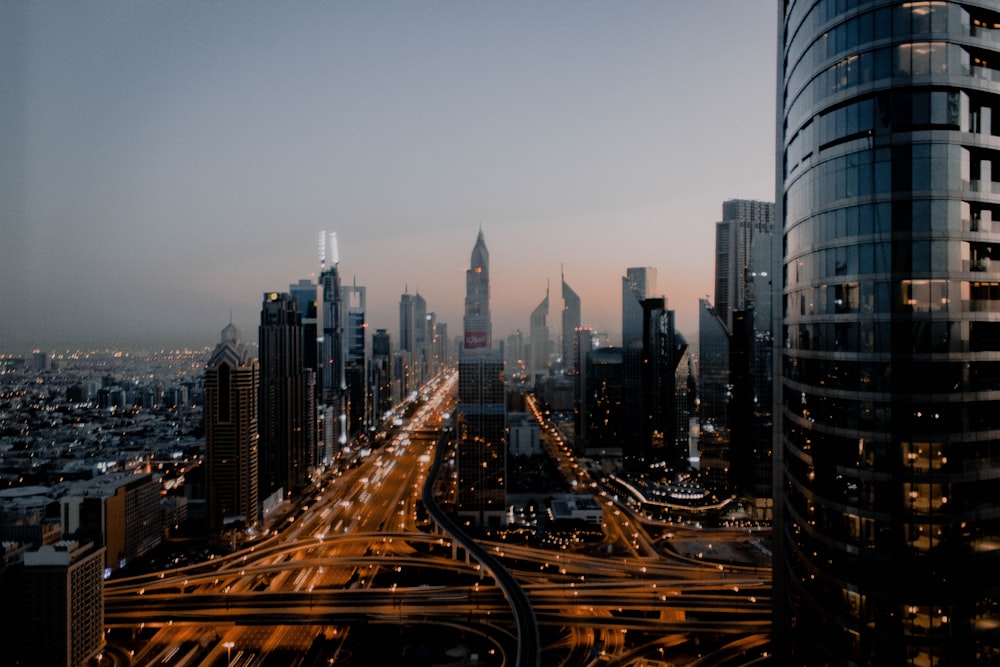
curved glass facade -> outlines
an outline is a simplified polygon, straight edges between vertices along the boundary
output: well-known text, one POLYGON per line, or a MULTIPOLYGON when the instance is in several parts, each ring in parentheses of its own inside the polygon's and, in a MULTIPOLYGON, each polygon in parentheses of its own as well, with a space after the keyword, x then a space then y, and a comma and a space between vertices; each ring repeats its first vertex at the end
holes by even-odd
POLYGON ((1000 2, 783 0, 779 38, 779 220, 783 227, 783 289, 779 397, 781 428, 776 450, 776 640, 789 665, 1000 665, 1000 260, 1000 184, 1000 2))

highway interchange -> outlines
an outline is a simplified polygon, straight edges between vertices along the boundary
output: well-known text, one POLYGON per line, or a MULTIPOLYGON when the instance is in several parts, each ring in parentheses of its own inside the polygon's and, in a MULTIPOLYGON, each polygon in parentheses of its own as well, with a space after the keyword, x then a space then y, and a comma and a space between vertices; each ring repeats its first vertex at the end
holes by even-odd
POLYGON ((770 638, 770 571, 767 567, 714 562, 673 553, 662 542, 696 533, 691 539, 719 543, 746 539, 746 531, 653 525, 601 490, 552 431, 542 427, 547 447, 578 492, 591 491, 605 509, 603 526, 608 550, 545 549, 482 539, 473 545, 443 522, 433 498, 446 496, 451 476, 448 414, 454 410, 456 373, 435 380, 416 409, 377 447, 343 457, 325 479, 271 524, 266 534, 230 554, 190 566, 106 582, 107 657, 116 663, 165 667, 239 665, 417 664, 544 665, 765 665, 770 638), (437 461, 443 468, 427 481, 437 461), (517 595, 528 601, 519 612, 517 595))

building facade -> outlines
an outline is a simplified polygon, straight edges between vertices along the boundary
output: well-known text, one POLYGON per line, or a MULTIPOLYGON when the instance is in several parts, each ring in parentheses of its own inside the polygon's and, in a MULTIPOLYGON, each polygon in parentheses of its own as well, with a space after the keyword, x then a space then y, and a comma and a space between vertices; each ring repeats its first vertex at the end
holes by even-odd
POLYGON ((1000 156, 1000 125, 992 120, 995 105, 1000 112, 1000 3, 781 0, 779 4, 777 218, 782 232, 784 287, 775 300, 777 381, 775 385, 775 634, 778 665, 957 665, 998 664, 1000 649, 1000 456, 995 456, 1000 423, 1000 272, 990 264, 1000 233, 992 223, 1000 209, 1000 174, 991 168, 1000 156))

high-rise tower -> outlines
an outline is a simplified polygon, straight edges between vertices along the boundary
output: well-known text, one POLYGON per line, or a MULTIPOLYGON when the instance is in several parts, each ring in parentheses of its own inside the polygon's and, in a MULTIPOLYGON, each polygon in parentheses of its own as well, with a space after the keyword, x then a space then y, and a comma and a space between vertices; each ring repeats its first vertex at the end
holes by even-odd
POLYGON ((643 333, 642 325, 643 319, 643 312, 641 301, 649 297, 656 296, 657 270, 652 267, 631 267, 626 270, 626 275, 622 279, 622 347, 627 349, 634 344, 641 344, 643 333))
POLYGON ((346 393, 347 401, 346 411, 348 432, 352 437, 363 431, 366 426, 367 404, 367 387, 366 364, 367 353, 366 288, 355 284, 342 287, 342 301, 345 313, 344 348, 346 393))
POLYGON ((1000 460, 994 453, 1000 428, 1000 271, 990 263, 1000 237, 992 222, 1000 208, 1000 175, 991 168, 1000 158, 1000 125, 992 120, 993 107, 1000 109, 1000 2, 851 2, 781 0, 779 4, 777 219, 783 235, 783 291, 775 297, 776 341, 775 426, 775 634, 779 665, 995 665, 1000 656, 1000 460))
POLYGON ((547 287, 545 297, 531 313, 529 324, 529 340, 530 354, 528 367, 529 387, 535 386, 547 373, 549 354, 549 343, 550 339, 549 330, 546 322, 549 308, 549 291, 547 287))
POLYGON ((506 415, 504 362, 501 353, 492 349, 489 298, 489 256, 481 230, 471 255, 470 267, 467 271, 463 345, 459 360, 459 392, 457 409, 458 467, 457 510, 459 515, 482 525, 500 525, 504 520, 506 504, 506 415))
POLYGON ((303 364, 301 347, 302 339, 301 317, 296 298, 287 293, 270 292, 264 294, 260 320, 258 358, 260 370, 260 385, 258 421, 260 438, 259 451, 260 483, 260 498, 264 499, 279 491, 286 494, 303 487, 307 483, 309 470, 314 462, 311 458, 308 434, 312 426, 307 413, 308 392, 312 391, 303 364))
POLYGON ((324 459, 329 460, 333 455, 335 447, 343 446, 347 440, 347 399, 345 322, 346 318, 338 267, 339 259, 335 234, 328 237, 331 248, 331 264, 327 267, 325 261, 326 236, 321 242, 322 248, 320 286, 322 291, 322 336, 320 361, 322 365, 321 380, 321 406, 320 411, 322 426, 324 459))
POLYGON ((574 290, 566 283, 564 274, 561 274, 562 296, 564 304, 562 314, 562 367, 567 374, 575 375, 579 372, 578 361, 579 356, 578 352, 576 331, 581 325, 581 300, 574 290))
POLYGON ((774 204, 770 202, 747 200, 726 200, 722 207, 722 221, 716 223, 715 296, 714 308, 731 332, 732 328, 732 312, 745 309, 750 299, 749 293, 751 288, 750 269, 752 258, 751 250, 754 240, 760 236, 769 239, 774 227, 774 204))
POLYGON ((302 324, 301 350, 304 378, 308 389, 304 408, 306 412, 306 422, 309 426, 306 436, 311 466, 323 459, 317 448, 321 438, 317 410, 321 397, 321 389, 319 357, 320 343, 318 286, 313 280, 301 279, 297 283, 289 286, 289 293, 297 300, 302 324))
POLYGON ((254 527, 259 523, 258 494, 258 398, 259 378, 257 360, 250 356, 247 348, 241 341, 238 329, 231 323, 222 330, 221 341, 215 348, 205 370, 204 385, 205 425, 206 429, 209 527, 213 533, 220 533, 229 521, 242 521, 247 528, 254 527))

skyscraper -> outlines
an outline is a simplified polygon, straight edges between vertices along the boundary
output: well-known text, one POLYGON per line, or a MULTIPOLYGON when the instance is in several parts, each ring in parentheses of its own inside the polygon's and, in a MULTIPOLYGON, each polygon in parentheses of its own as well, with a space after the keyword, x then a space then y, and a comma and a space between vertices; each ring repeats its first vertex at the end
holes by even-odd
POLYGON ((378 424, 387 414, 391 409, 393 404, 392 383, 392 356, 390 336, 385 329, 377 329, 372 338, 372 353, 369 365, 369 384, 370 398, 369 403, 372 413, 371 424, 378 424))
POLYGON ((367 356, 366 288, 355 284, 342 287, 342 300, 345 312, 344 348, 345 364, 347 431, 353 437, 364 430, 367 411, 366 360, 367 356))
POLYGON ((545 297, 530 314, 529 329, 529 388, 534 386, 547 375, 550 336, 548 327, 546 322, 549 308, 549 291, 547 287, 545 297))
POLYGON ((289 286, 289 292, 298 302, 302 325, 302 339, 301 346, 303 371, 308 388, 305 408, 307 416, 306 420, 310 427, 307 436, 307 447, 310 453, 309 457, 314 465, 323 459, 317 447, 321 439, 317 409, 321 399, 321 388, 319 359, 320 343, 318 285, 310 279, 300 279, 297 283, 289 286))
POLYGON ((466 288, 463 347, 460 351, 459 366, 457 418, 458 453, 457 511, 459 515, 481 525, 502 524, 506 509, 506 413, 504 363, 501 353, 492 348, 489 297, 489 256, 481 230, 471 255, 470 267, 466 273, 466 288))
POLYGON ((581 300, 574 290, 566 283, 564 274, 561 275, 563 305, 562 318, 562 367, 567 374, 575 375, 579 372, 576 331, 581 325, 581 300))
POLYGON ((746 309, 749 301, 750 281, 750 269, 752 261, 752 248, 755 238, 762 236, 769 239, 774 230, 774 204, 770 202, 734 199, 723 202, 722 211, 722 221, 716 223, 715 297, 714 306, 720 318, 725 322, 728 329, 732 330, 732 312, 746 309))
POLYGON ((284 495, 301 488, 307 483, 309 470, 314 463, 309 446, 309 432, 313 427, 307 411, 308 392, 313 391, 303 366, 301 317, 297 299, 288 293, 270 292, 264 294, 259 329, 258 361, 260 370, 260 384, 258 417, 259 437, 259 498, 264 499, 280 491, 284 495))
POLYGON ((643 319, 641 301, 646 298, 656 296, 657 270, 652 267, 631 267, 626 270, 626 275, 622 279, 622 347, 627 349, 632 343, 641 343, 643 335, 642 326, 643 319))
POLYGON ((259 520, 258 499, 258 393, 259 381, 257 360, 251 357, 246 346, 242 343, 238 329, 231 323, 222 330, 221 341, 215 348, 205 369, 204 385, 205 425, 206 429, 209 527, 213 533, 220 533, 229 521, 242 521, 247 528, 256 526, 259 520))
POLYGON ((1000 276, 990 261, 1000 237, 991 222, 1000 204, 993 165, 1000 155, 992 109, 999 104, 1000 2, 816 2, 781 0, 779 30, 777 215, 784 237, 774 243, 785 272, 782 293, 774 296, 779 377, 775 385, 775 634, 779 665, 955 665, 998 664, 1000 651, 1000 460, 995 453, 1000 424, 1000 276))
POLYGON ((428 340, 429 338, 427 316, 427 302, 417 291, 413 296, 412 302, 413 306, 413 331, 412 362, 416 375, 416 385, 422 385, 429 379, 427 373, 428 340))
POLYGON ((415 324, 413 295, 409 294, 408 289, 401 295, 399 306, 399 341, 394 372, 394 380, 396 384, 397 393, 401 398, 407 396, 416 383, 417 375, 415 365, 415 324))
POLYGON ((322 319, 321 366, 321 400, 320 417, 322 424, 323 456, 326 461, 333 457, 334 448, 347 443, 347 399, 345 322, 346 318, 338 268, 339 260, 335 234, 329 237, 332 259, 329 267, 325 267, 325 255, 321 258, 322 319))

